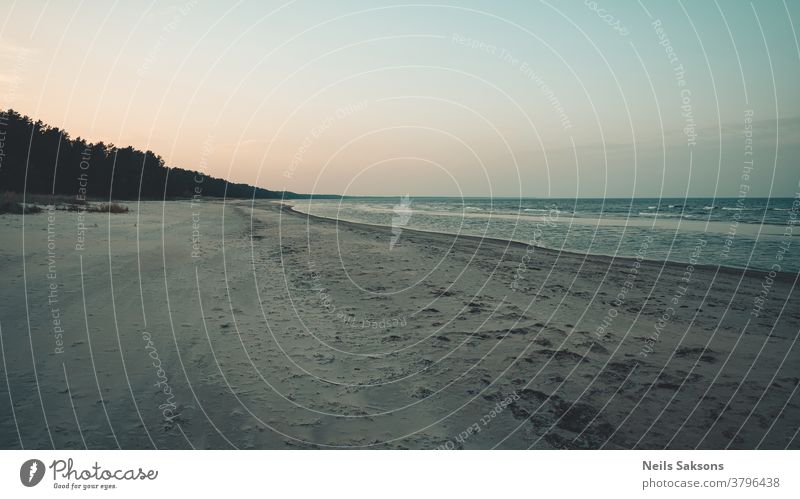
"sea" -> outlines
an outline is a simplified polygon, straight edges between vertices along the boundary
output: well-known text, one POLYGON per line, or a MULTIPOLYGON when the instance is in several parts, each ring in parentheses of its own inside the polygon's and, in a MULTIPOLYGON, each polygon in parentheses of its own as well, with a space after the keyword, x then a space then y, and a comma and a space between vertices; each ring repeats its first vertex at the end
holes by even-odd
POLYGON ((634 257, 641 251, 643 241, 650 237, 645 259, 795 273, 800 272, 800 199, 786 198, 668 198, 600 199, 460 198, 399 196, 395 197, 363 197, 298 200, 292 202, 297 211, 338 220, 389 226, 399 238, 404 228, 516 241, 556 250, 609 256, 634 257))

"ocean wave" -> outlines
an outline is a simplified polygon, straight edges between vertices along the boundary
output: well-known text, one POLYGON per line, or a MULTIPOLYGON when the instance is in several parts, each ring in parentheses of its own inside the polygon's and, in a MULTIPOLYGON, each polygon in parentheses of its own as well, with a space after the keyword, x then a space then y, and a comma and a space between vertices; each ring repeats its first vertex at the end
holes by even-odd
POLYGON ((694 215, 682 214, 676 214, 652 212, 639 212, 638 215, 641 216, 655 217, 668 218, 694 218, 694 215))

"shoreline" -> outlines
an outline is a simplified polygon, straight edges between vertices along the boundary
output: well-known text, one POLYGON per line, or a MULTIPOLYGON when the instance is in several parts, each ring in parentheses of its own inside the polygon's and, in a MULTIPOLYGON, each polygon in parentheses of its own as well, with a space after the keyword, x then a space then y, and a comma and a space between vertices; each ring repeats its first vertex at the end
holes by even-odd
POLYGON ((791 282, 778 277, 764 296, 761 275, 696 268, 687 284, 684 266, 528 248, 524 243, 406 230, 394 245, 390 228, 308 216, 276 201, 184 201, 131 204, 131 216, 85 213, 85 244, 75 249, 76 214, 61 211, 52 218, 24 217, 0 214, 0 269, 9 279, 0 292, 0 330, 7 383, 0 383, 0 396, 12 402, 0 408, 0 448, 260 448, 558 449, 563 448, 780 448, 800 445, 792 436, 800 410, 793 397, 798 388, 800 306, 791 282))
MULTIPOLYGON (((455 237, 504 246, 526 249, 532 245, 521 241, 471 235, 413 229, 404 227, 402 232, 409 232, 436 237, 455 237)), ((296 210, 293 205, 289 205, 284 202, 280 202, 282 210, 295 216, 310 218, 326 223, 336 223, 347 226, 367 228, 383 232, 391 230, 391 226, 342 220, 311 214, 296 210)), ((561 250, 535 245, 536 251, 548 252, 554 255, 565 254, 577 257, 583 257, 611 265, 614 262, 630 263, 636 261, 636 257, 628 256, 616 256, 597 253, 587 253, 571 250, 561 250)), ((690 264, 696 269, 700 269, 750 277, 760 278, 770 274, 769 270, 721 265, 699 264, 690 264)), ((685 267, 691 263, 672 260, 644 259, 640 261, 655 265, 685 267)), ((800 279, 800 272, 780 271, 775 273, 778 279, 788 281, 800 279)))

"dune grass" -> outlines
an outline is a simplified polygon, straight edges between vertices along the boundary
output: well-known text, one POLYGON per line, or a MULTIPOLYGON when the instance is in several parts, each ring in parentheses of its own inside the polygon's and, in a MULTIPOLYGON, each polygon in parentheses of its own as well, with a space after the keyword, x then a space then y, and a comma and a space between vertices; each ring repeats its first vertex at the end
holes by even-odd
POLYGON ((0 199, 0 213, 15 214, 33 214, 42 212, 45 206, 53 206, 56 211, 82 211, 96 213, 112 213, 117 214, 130 212, 128 207, 117 202, 93 202, 63 195, 52 195, 30 194, 24 196, 17 192, 5 191, 0 199))

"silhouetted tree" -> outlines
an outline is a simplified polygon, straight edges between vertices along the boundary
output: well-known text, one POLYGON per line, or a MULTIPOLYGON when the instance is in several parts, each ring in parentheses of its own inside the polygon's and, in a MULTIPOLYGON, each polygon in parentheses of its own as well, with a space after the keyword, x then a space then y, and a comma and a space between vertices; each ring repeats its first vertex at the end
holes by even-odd
POLYGON ((167 167, 162 158, 151 151, 144 152, 130 146, 121 148, 99 142, 92 144, 79 137, 71 139, 67 132, 9 110, 0 112, 0 138, 2 145, 0 168, 0 192, 7 191, 43 194, 78 195, 83 188, 90 199, 166 199, 192 196, 197 185, 202 186, 202 196, 242 198, 289 198, 306 197, 290 192, 278 192, 207 176, 195 171, 167 167), (197 177, 202 177, 202 183, 195 182, 197 177))

